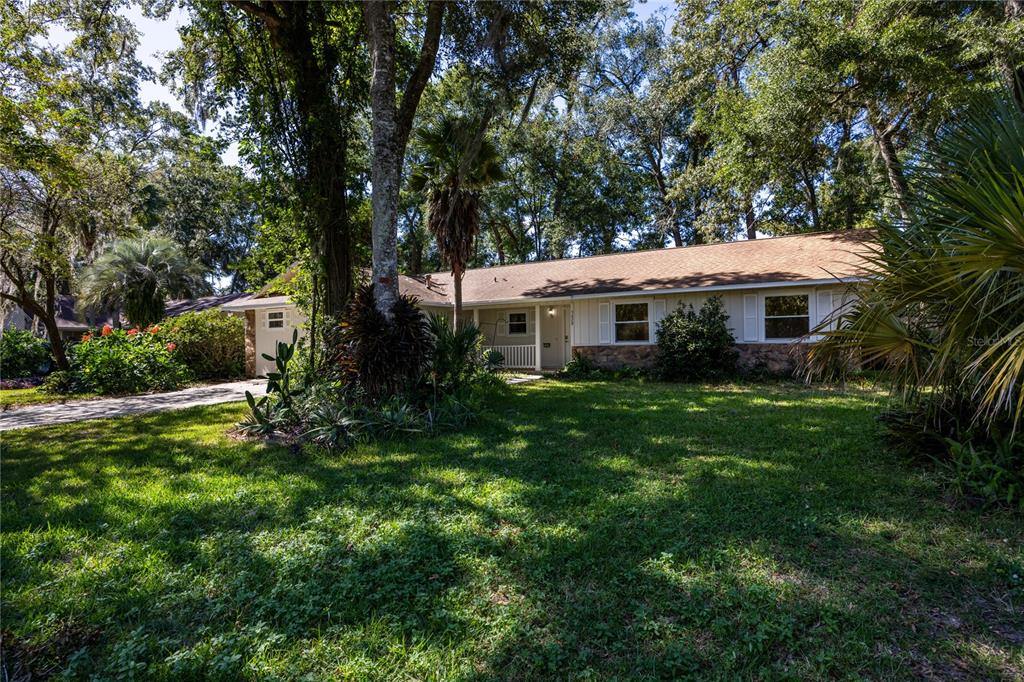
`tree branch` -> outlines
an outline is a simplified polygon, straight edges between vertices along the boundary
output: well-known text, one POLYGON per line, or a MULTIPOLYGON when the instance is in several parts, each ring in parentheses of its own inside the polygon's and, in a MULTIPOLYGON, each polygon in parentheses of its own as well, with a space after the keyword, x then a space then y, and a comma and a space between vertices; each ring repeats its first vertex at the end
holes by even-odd
POLYGON ((273 9, 274 5, 266 5, 250 0, 227 0, 228 4, 232 5, 242 10, 247 13, 260 19, 266 24, 268 28, 277 30, 282 24, 282 17, 273 9))
POLYGON ((431 0, 428 7, 425 31, 417 64, 405 87, 396 120, 398 136, 400 140, 406 140, 410 132, 421 95, 434 69, 440 41, 444 8, 444 0, 431 0))

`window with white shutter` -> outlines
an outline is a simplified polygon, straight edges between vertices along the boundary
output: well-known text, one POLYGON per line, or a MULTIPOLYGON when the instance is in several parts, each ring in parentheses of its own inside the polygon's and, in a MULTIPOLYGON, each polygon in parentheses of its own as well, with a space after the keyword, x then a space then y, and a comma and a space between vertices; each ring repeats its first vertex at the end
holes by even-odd
POLYGON ((757 321, 757 294, 749 294, 743 296, 743 340, 746 342, 757 342, 759 335, 757 321))
POLYGON ((838 297, 834 297, 831 291, 826 290, 824 291, 819 290, 817 293, 817 306, 816 315, 818 324, 828 322, 828 326, 825 329, 829 330, 834 329, 834 312, 839 302, 838 297))
POLYGON ((611 342, 610 303, 604 302, 599 304, 598 326, 599 336, 599 343, 606 344, 611 342))

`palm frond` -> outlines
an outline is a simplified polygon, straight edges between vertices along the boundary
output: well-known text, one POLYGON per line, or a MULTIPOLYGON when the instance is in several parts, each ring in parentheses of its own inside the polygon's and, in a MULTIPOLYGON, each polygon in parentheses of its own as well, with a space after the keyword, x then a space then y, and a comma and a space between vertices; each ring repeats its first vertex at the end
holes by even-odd
POLYGON ((167 238, 151 235, 117 240, 87 268, 83 271, 79 287, 83 302, 89 307, 103 309, 123 309, 133 325, 144 326, 162 319, 165 298, 194 296, 210 290, 205 278, 206 271, 202 265, 189 259, 178 244, 167 238))
POLYGON ((1000 97, 978 102, 942 130, 935 147, 925 152, 916 174, 916 219, 909 225, 888 225, 878 231, 878 245, 868 260, 868 280, 858 291, 859 302, 834 328, 831 320, 814 331, 825 338, 810 353, 809 368, 823 368, 839 353, 857 352, 863 360, 883 362, 892 369, 896 390, 935 404, 971 404, 976 422, 986 425, 1009 421, 1016 430, 1024 411, 1021 383, 1024 373, 1024 118, 1010 102, 1000 97))

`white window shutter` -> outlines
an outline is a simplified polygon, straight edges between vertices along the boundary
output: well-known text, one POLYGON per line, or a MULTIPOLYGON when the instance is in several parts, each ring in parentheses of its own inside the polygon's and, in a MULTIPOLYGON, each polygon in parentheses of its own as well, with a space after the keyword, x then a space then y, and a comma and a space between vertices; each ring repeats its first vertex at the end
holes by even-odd
POLYGON ((598 322, 599 332, 599 343, 606 344, 611 342, 611 323, 610 318, 611 312, 610 307, 610 303, 604 302, 599 304, 599 318, 598 322))
POLYGON ((834 323, 830 319, 834 309, 833 295, 831 291, 823 291, 819 290, 817 293, 817 317, 819 324, 829 319, 829 323, 827 329, 834 329, 834 323))
POLYGON ((662 299, 656 299, 654 302, 654 322, 656 326, 666 315, 666 301, 662 299))
POLYGON ((759 337, 757 326, 757 294, 748 294, 743 296, 743 340, 746 342, 756 342, 759 337))

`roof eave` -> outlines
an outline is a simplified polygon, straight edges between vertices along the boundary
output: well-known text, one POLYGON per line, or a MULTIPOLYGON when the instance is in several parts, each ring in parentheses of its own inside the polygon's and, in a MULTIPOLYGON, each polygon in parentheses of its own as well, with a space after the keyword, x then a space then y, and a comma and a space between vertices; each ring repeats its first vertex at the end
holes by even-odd
POLYGON ((528 296, 477 301, 464 301, 465 307, 474 307, 515 303, 534 302, 538 304, 551 303, 601 298, 699 293, 711 291, 722 291, 807 286, 816 286, 846 284, 865 281, 865 277, 848 276, 817 279, 776 281, 699 286, 647 289, 636 289, 608 292, 603 292, 544 297, 532 297, 528 296))
MULTIPOLYGON (((464 301, 464 307, 470 308, 496 305, 533 303, 540 305, 598 298, 611 298, 695 293, 774 288, 818 286, 848 284, 866 281, 866 277, 854 276, 811 279, 757 282, 649 289, 632 289, 628 290, 540 297, 526 296, 498 299, 464 301)), ((241 310, 257 308, 277 307, 291 303, 286 295, 264 299, 255 298, 233 301, 220 307, 227 310, 241 310)), ((451 308, 454 304, 431 301, 421 301, 421 305, 429 307, 451 308)))

